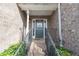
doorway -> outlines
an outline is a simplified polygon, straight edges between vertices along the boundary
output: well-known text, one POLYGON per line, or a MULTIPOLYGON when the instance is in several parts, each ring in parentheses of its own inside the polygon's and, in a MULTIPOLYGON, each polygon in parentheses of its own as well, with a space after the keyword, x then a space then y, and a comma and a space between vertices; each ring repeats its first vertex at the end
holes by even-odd
POLYGON ((47 28, 47 19, 33 19, 32 22, 32 37, 35 38, 45 38, 45 28, 47 28))

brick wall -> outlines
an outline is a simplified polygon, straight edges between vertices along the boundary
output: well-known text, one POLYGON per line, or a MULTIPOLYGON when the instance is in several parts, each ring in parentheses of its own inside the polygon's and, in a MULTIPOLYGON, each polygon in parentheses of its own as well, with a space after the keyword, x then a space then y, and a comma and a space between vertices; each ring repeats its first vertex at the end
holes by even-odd
POLYGON ((62 43, 64 43, 64 47, 69 49, 74 52, 75 55, 79 55, 79 4, 75 3, 77 4, 73 4, 69 3, 71 4, 61 4, 61 12, 62 26, 62 34, 64 42, 62 43))
POLYGON ((9 47, 9 45, 17 42, 21 39, 21 30, 19 29, 21 29, 23 25, 22 20, 21 18, 16 4, 11 4, 13 3, 9 4, 5 3, 6 4, 1 3, 3 4, 0 4, 0 51, 4 51, 3 50, 9 47))
POLYGON ((52 15, 51 15, 49 20, 48 21, 48 25, 49 31, 56 45, 59 46, 59 40, 58 27, 58 9, 54 11, 53 11, 52 15))

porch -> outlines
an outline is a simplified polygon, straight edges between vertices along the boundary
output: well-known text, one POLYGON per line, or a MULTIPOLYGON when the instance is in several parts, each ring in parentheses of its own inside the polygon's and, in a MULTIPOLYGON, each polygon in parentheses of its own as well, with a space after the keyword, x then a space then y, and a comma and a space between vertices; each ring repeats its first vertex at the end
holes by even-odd
POLYGON ((26 44, 26 48, 28 51, 28 53, 26 54, 31 55, 36 55, 34 56, 39 55, 58 55, 58 53, 56 51, 56 46, 59 46, 60 44, 59 40, 59 36, 58 21, 58 4, 41 4, 37 3, 39 4, 19 4, 17 5, 19 9, 20 13, 22 17, 23 22, 23 26, 22 37, 23 35, 22 39, 25 43, 26 44), (51 50, 53 50, 52 54, 51 51, 51 50), (38 52, 39 51, 41 52, 38 52))

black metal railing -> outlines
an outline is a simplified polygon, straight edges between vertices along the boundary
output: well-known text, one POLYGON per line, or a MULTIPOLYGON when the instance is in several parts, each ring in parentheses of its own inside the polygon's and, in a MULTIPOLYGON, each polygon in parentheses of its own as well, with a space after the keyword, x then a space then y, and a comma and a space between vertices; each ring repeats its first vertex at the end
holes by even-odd
POLYGON ((58 51, 52 38, 50 34, 49 33, 48 29, 45 29, 45 40, 47 48, 47 55, 50 56, 59 56, 59 52, 58 51))
POLYGON ((20 45, 16 51, 14 55, 15 55, 15 56, 20 54, 22 47, 24 51, 25 49, 24 54, 28 55, 27 54, 29 49, 32 41, 32 29, 23 37, 25 38, 20 41, 20 45))
MULTIPOLYGON (((47 48, 47 55, 50 56, 59 56, 59 52, 58 51, 52 38, 51 35, 50 35, 48 30, 46 28, 45 33, 45 40, 47 48)), ((23 40, 21 40, 21 44, 20 45, 16 51, 15 55, 14 53, 15 56, 20 54, 18 53, 20 52, 22 47, 24 46, 24 47, 23 51, 24 49, 27 56, 28 52, 28 51, 32 42, 32 29, 25 35, 23 40)))

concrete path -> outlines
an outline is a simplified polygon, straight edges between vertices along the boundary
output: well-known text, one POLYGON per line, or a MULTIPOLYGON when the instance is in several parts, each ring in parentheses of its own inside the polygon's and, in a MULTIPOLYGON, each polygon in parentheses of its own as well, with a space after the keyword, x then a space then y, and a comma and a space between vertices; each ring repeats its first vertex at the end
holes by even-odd
POLYGON ((38 39, 34 39, 31 44, 30 48, 28 52, 28 56, 45 56, 46 54, 46 47, 45 40, 44 39, 40 39, 36 40, 38 39))

